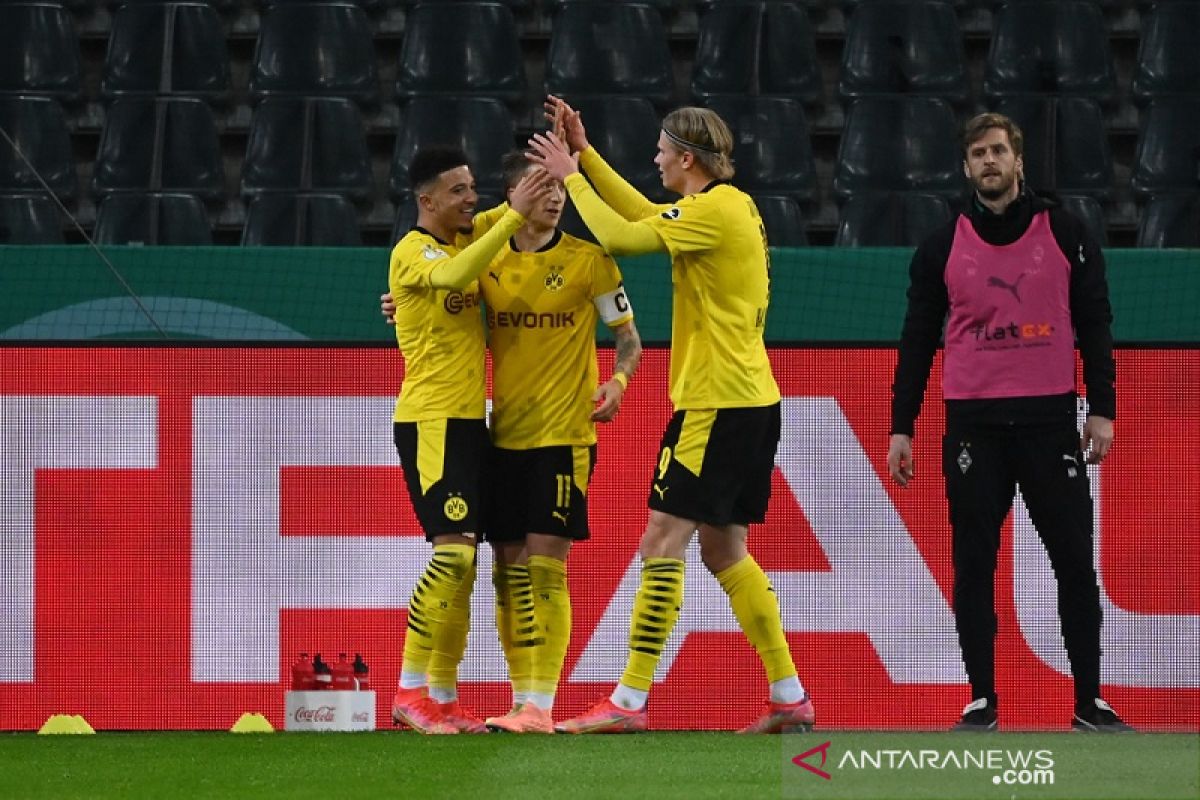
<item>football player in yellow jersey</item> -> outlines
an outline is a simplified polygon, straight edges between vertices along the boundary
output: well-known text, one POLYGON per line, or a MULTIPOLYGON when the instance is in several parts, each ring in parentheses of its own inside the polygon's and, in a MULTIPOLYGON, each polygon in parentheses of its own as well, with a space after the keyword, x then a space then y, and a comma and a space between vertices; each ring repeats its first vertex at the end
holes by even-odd
MULTIPOLYGON (((498 629, 510 672, 514 706, 508 715, 487 719, 487 726, 495 731, 553 733, 552 707, 570 635, 571 611, 565 564, 572 542, 588 538, 587 490, 596 455, 596 421, 610 421, 616 414, 625 389, 640 360, 641 346, 616 262, 600 248, 557 230, 566 195, 558 184, 534 209, 481 276, 493 369, 492 450, 485 481, 491 501, 484 516, 486 539, 493 546, 498 629), (616 351, 614 371, 606 382, 599 382, 595 337, 598 318, 612 329, 616 351)), ((502 169, 510 195, 534 166, 520 150, 506 155, 502 169)))
POLYGON ((465 648, 469 616, 469 602, 475 575, 475 548, 482 502, 480 477, 489 444, 485 423, 485 377, 484 344, 479 313, 478 276, 554 184, 540 171, 527 174, 511 193, 510 206, 485 235, 476 235, 472 221, 477 197, 472 173, 461 150, 431 146, 416 153, 409 170, 418 211, 417 224, 392 250, 388 276, 389 290, 396 302, 396 337, 405 361, 405 374, 394 412, 394 437, 411 500, 434 553, 410 600, 401 674, 393 705, 393 719, 424 733, 487 732, 481 721, 459 708, 454 694, 455 674, 465 648), (431 697, 431 687, 442 685, 448 695, 431 697))
POLYGON ((682 601, 686 548, 698 530, 701 557, 729 597, 735 617, 762 660, 770 686, 766 712, 742 731, 771 733, 812 727, 814 708, 798 678, 781 623, 779 604, 767 577, 747 550, 748 523, 764 520, 780 432, 780 394, 762 341, 769 294, 769 253, 761 219, 751 198, 731 185, 733 136, 724 121, 710 109, 687 107, 672 111, 663 121, 655 159, 665 188, 682 196, 672 205, 653 204, 623 179, 590 147, 579 114, 557 97, 548 98, 547 117, 561 121, 565 137, 533 136, 531 160, 564 183, 584 222, 610 255, 668 252, 672 262, 673 299, 670 392, 675 412, 665 431, 649 497, 650 516, 640 547, 644 569, 632 612, 628 664, 613 694, 586 712, 557 726, 561 733, 635 732, 647 728, 646 700, 663 647, 676 621, 682 601))
MULTIPOLYGON (((565 565, 572 541, 589 538, 586 492, 595 460, 596 422, 610 422, 616 415, 625 390, 640 361, 641 344, 616 262, 600 248, 558 230, 566 193, 557 183, 538 203, 481 277, 493 364, 492 448, 485 479, 491 501, 484 517, 488 543, 493 544, 497 626, 513 686, 513 708, 507 715, 487 719, 488 728, 510 732, 553 733, 552 708, 570 634, 571 612, 565 565), (600 318, 612 329, 616 350, 613 374, 600 384, 594 331, 600 318)), ((506 155, 502 166, 510 200, 532 167, 524 152, 506 155)), ((488 227, 505 209, 503 205, 475 217, 476 230, 488 227)), ((396 304, 389 294, 381 298, 382 313, 392 320, 396 304)))

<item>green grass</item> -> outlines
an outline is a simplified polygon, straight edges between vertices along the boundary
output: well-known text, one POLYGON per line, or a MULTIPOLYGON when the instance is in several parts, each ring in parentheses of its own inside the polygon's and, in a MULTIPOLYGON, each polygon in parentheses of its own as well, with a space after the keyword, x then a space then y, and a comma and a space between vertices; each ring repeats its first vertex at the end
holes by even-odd
MULTIPOLYGON (((1200 794, 1200 737, 1195 734, 1141 734, 1118 736, 1055 734, 969 734, 871 733, 828 731, 784 737, 743 737, 725 733, 658 733, 635 736, 552 737, 480 736, 430 737, 388 731, 369 734, 100 733, 94 736, 38 736, 30 733, 0 734, 0 797, 38 798, 167 797, 408 798, 620 798, 738 798, 1029 798, 1047 800, 1066 798, 1197 798, 1200 794), (933 750, 944 760, 947 752, 1050 750, 1054 763, 1054 785, 997 787, 987 769, 838 769, 847 752, 933 750), (793 756, 828 740, 827 781, 791 763, 793 756)), ((819 767, 819 756, 810 756, 807 762, 819 767)))

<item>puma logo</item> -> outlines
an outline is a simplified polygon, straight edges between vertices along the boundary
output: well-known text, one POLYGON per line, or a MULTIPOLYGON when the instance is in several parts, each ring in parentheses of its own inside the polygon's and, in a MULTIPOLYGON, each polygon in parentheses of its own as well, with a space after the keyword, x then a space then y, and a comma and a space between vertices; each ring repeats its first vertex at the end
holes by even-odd
POLYGON ((564 526, 568 524, 568 519, 567 514, 562 513, 557 511, 552 511, 552 517, 560 520, 564 526))
POLYGON ((488 271, 488 275, 495 281, 498 286, 500 282, 498 274, 492 271, 488 271))
POLYGON ((657 493, 661 500, 665 500, 665 494, 669 487, 667 486, 661 486, 656 482, 652 484, 653 490, 657 493))
POLYGON ((1012 293, 1016 300, 1020 303, 1021 299, 1018 291, 1019 285, 1026 275, 1022 273, 1013 284, 1009 284, 1001 278, 994 276, 989 277, 987 283, 988 286, 1006 289, 1012 293))

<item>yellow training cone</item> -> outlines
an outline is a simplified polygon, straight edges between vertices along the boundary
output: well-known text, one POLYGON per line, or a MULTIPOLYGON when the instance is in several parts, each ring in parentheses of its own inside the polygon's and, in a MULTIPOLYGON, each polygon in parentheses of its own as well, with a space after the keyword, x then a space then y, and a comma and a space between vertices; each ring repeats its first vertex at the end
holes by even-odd
POLYGON ((82 716, 77 715, 55 714, 48 718, 38 732, 40 734, 95 734, 94 730, 82 716))
POLYGON ((269 721, 260 713, 245 712, 229 730, 234 733, 271 733, 275 730, 269 721))

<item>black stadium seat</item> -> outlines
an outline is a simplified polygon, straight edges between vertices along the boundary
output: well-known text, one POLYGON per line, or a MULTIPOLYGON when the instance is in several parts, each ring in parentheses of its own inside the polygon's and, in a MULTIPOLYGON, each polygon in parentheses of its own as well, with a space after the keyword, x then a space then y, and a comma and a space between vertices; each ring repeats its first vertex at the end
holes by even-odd
POLYGON ((155 4, 140 2, 121 6, 115 13, 108 45, 100 95, 109 99, 124 95, 170 95, 193 96, 219 102, 227 99, 230 89, 230 66, 227 46, 220 18, 214 8, 203 2, 186 2, 155 4))
POLYGON ((670 101, 673 87, 672 64, 666 33, 659 12, 650 6, 617 3, 580 1, 566 4, 555 14, 546 62, 546 88, 550 93, 577 97, 586 94, 628 94, 646 97, 661 107, 670 101))
POLYGON ((850 197, 842 206, 836 242, 840 246, 914 246, 951 219, 952 212, 945 198, 938 195, 912 192, 863 192, 850 197))
POLYGON ((365 106, 378 102, 378 76, 370 23, 363 8, 350 3, 288 3, 273 5, 263 14, 249 81, 250 95, 255 98, 283 95, 322 95, 348 97, 365 106))
POLYGON ((913 191, 935 193, 950 197, 960 194, 965 188, 957 123, 950 107, 943 99, 929 97, 892 95, 861 98, 851 105, 843 128, 834 177, 834 192, 840 199, 862 191, 913 191))
POLYGON ((1103 16, 1096 4, 1083 0, 1058 0, 1054 2, 1010 2, 996 10, 993 34, 984 73, 984 93, 989 99, 1012 94, 1043 93, 1086 95, 1103 102, 1112 99, 1116 85, 1115 65, 1103 16))
POLYGON ((372 178, 370 160, 360 110, 351 100, 333 97, 274 97, 265 100, 254 110, 242 173, 242 193, 249 195, 275 191, 333 193, 360 199, 369 195, 372 178))
POLYGON ((242 246, 361 246, 362 242, 355 210, 351 202, 339 195, 300 193, 274 193, 255 196, 249 204, 241 242, 242 246))
POLYGON ((1113 163, 1105 133, 1103 112, 1096 101, 1085 97, 1016 96, 1004 98, 996 104, 996 110, 1012 118, 1024 132, 1024 176, 1030 188, 1063 193, 1084 194, 1102 198, 1110 194, 1113 184, 1113 163))
POLYGON ((799 247, 808 245, 806 225, 801 208, 793 197, 786 195, 775 195, 755 194, 753 198, 763 221, 769 246, 774 247, 799 247))
POLYGON ((66 103, 74 103, 82 97, 82 82, 80 45, 68 10, 58 3, 18 3, 2 2, 0 6, 0 93, 34 94, 52 97, 66 103))
POLYGON ((1189 192, 1164 192, 1152 197, 1142 212, 1137 241, 1138 247, 1200 248, 1200 189, 1189 192))
POLYGON ((407 12, 404 37, 397 69, 396 92, 401 99, 427 94, 477 95, 495 97, 514 104, 525 97, 526 80, 516 24, 509 6, 495 2, 423 2, 414 6, 407 12))
POLYGON ((44 193, 27 193, 23 194, 0 194, 0 244, 22 245, 27 244, 63 244, 62 223, 59 209, 53 199, 44 193))
POLYGON ((913 3, 906 0, 880 1, 861 3, 850 18, 842 58, 839 92, 844 99, 882 93, 906 93, 939 96, 957 104, 965 103, 969 94, 963 43, 954 9, 946 2, 913 3))
POLYGON ((1164 191, 1194 191, 1200 184, 1200 94, 1189 98, 1164 98, 1153 101, 1144 111, 1137 145, 1131 182, 1134 192, 1144 197, 1164 191))
POLYGON ((700 20, 696 52, 691 79, 691 94, 701 100, 717 96, 769 95, 795 98, 810 106, 819 104, 823 96, 822 78, 811 25, 804 9, 792 3, 723 0, 704 13, 700 20))
POLYGON ((661 118, 650 101, 642 97, 624 96, 570 96, 567 101, 582 114, 590 143, 618 173, 650 199, 656 201, 665 201, 668 195, 663 188, 657 166, 654 162, 656 147, 661 128, 661 118))
POLYGON ((78 194, 78 182, 65 114, 59 102, 47 97, 0 96, 0 125, 20 151, 20 155, 6 142, 0 142, 0 193, 44 193, 42 179, 61 200, 73 200, 78 194))
POLYGON ((1143 20, 1143 30, 1139 45, 1137 61, 1132 83, 1132 94, 1135 100, 1144 104, 1155 97, 1181 94, 1194 95, 1200 92, 1200 56, 1197 52, 1197 45, 1200 40, 1200 2, 1166 2, 1153 5, 1143 20))
POLYGON ((778 97, 715 97, 709 99, 708 106, 719 114, 729 125, 734 135, 733 159, 735 164, 737 185, 745 191, 777 194, 789 194, 804 202, 813 199, 816 187, 816 169, 811 147, 810 132, 803 106, 798 100, 778 97))
POLYGON ((496 192, 502 183, 500 164, 502 156, 514 147, 514 125, 508 108, 498 99, 477 97, 438 97, 417 97, 401 109, 401 120, 394 147, 389 189, 394 198, 401 198, 409 189, 408 168, 412 158, 421 147, 433 144, 457 144, 466 153, 478 186, 481 190, 496 192))
POLYGON ((97 194, 126 191, 177 192, 196 194, 210 200, 221 198, 224 192, 224 171, 215 119, 210 107, 198 98, 168 97, 148 98, 126 97, 114 101, 108 109, 93 170, 93 188, 97 194))
POLYGON ((203 201, 195 195, 176 193, 122 193, 105 196, 98 207, 94 239, 98 244, 185 245, 199 246, 212 244, 212 228, 203 201))

